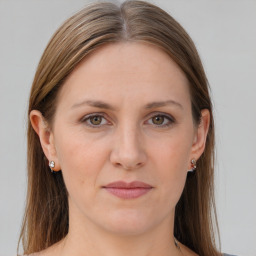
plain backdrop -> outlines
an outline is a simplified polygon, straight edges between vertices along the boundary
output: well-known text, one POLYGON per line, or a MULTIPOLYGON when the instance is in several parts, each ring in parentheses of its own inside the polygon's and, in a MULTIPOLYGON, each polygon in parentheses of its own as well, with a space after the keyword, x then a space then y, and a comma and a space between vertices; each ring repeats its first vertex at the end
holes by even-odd
MULTIPOLYGON (((182 24, 194 41, 200 54, 210 83, 214 105, 214 112, 216 124, 217 159, 216 176, 216 198, 222 245, 222 251, 240 256, 256 256, 256 105, 256 1, 246 0, 156 0, 151 2, 158 5, 167 11, 182 24)), ((15 255, 17 243, 24 207, 26 188, 26 114, 30 87, 40 57, 52 34, 62 23, 67 18, 85 5, 88 1, 76 0, 0 0, 0 164, 0 256, 15 255)))

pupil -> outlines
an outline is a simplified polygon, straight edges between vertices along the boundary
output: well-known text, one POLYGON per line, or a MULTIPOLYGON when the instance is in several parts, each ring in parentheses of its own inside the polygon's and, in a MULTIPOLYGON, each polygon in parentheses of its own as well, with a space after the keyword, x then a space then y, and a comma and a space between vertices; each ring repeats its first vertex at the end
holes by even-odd
POLYGON ((156 124, 162 124, 163 122, 163 117, 159 116, 155 117, 154 117, 153 121, 154 120, 153 122, 156 124))
POLYGON ((99 116, 95 116, 91 118, 91 123, 95 125, 97 125, 101 123, 101 117, 99 116))

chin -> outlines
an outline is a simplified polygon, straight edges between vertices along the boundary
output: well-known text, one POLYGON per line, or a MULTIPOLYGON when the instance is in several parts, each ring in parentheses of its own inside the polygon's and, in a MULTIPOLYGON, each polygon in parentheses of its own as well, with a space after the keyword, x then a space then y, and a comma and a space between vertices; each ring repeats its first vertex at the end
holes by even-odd
POLYGON ((104 228, 110 232, 113 233, 123 236, 131 236, 138 235, 142 234, 150 229, 151 229, 154 224, 154 222, 152 218, 148 218, 143 214, 133 210, 122 210, 124 211, 115 212, 115 213, 108 216, 105 215, 104 220, 105 218, 104 228))

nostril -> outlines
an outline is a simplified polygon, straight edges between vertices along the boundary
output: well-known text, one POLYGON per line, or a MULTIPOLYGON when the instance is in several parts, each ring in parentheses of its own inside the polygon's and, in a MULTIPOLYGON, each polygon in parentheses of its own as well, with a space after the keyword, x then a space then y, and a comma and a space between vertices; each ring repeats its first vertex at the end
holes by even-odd
POLYGON ((138 168, 144 164, 141 163, 136 163, 138 164, 128 166, 126 165, 122 165, 124 169, 129 170, 135 169, 138 168))
POLYGON ((137 169, 144 165, 145 164, 147 160, 147 156, 145 151, 141 148, 132 148, 134 149, 123 147, 118 147, 111 151, 110 155, 110 159, 109 159, 113 166, 117 168, 122 168, 126 170, 130 170, 137 169))

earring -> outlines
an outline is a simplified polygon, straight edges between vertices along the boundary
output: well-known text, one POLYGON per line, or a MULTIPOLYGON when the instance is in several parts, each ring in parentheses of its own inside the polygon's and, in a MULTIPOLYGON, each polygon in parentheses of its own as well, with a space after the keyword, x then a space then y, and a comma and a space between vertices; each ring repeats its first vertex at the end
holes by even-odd
POLYGON ((187 172, 194 172, 195 171, 197 166, 196 165, 196 161, 197 160, 193 159, 191 161, 191 169, 187 172))
POLYGON ((49 163, 49 167, 50 167, 52 173, 54 173, 53 167, 54 169, 55 165, 55 162, 54 161, 50 161, 49 163))

